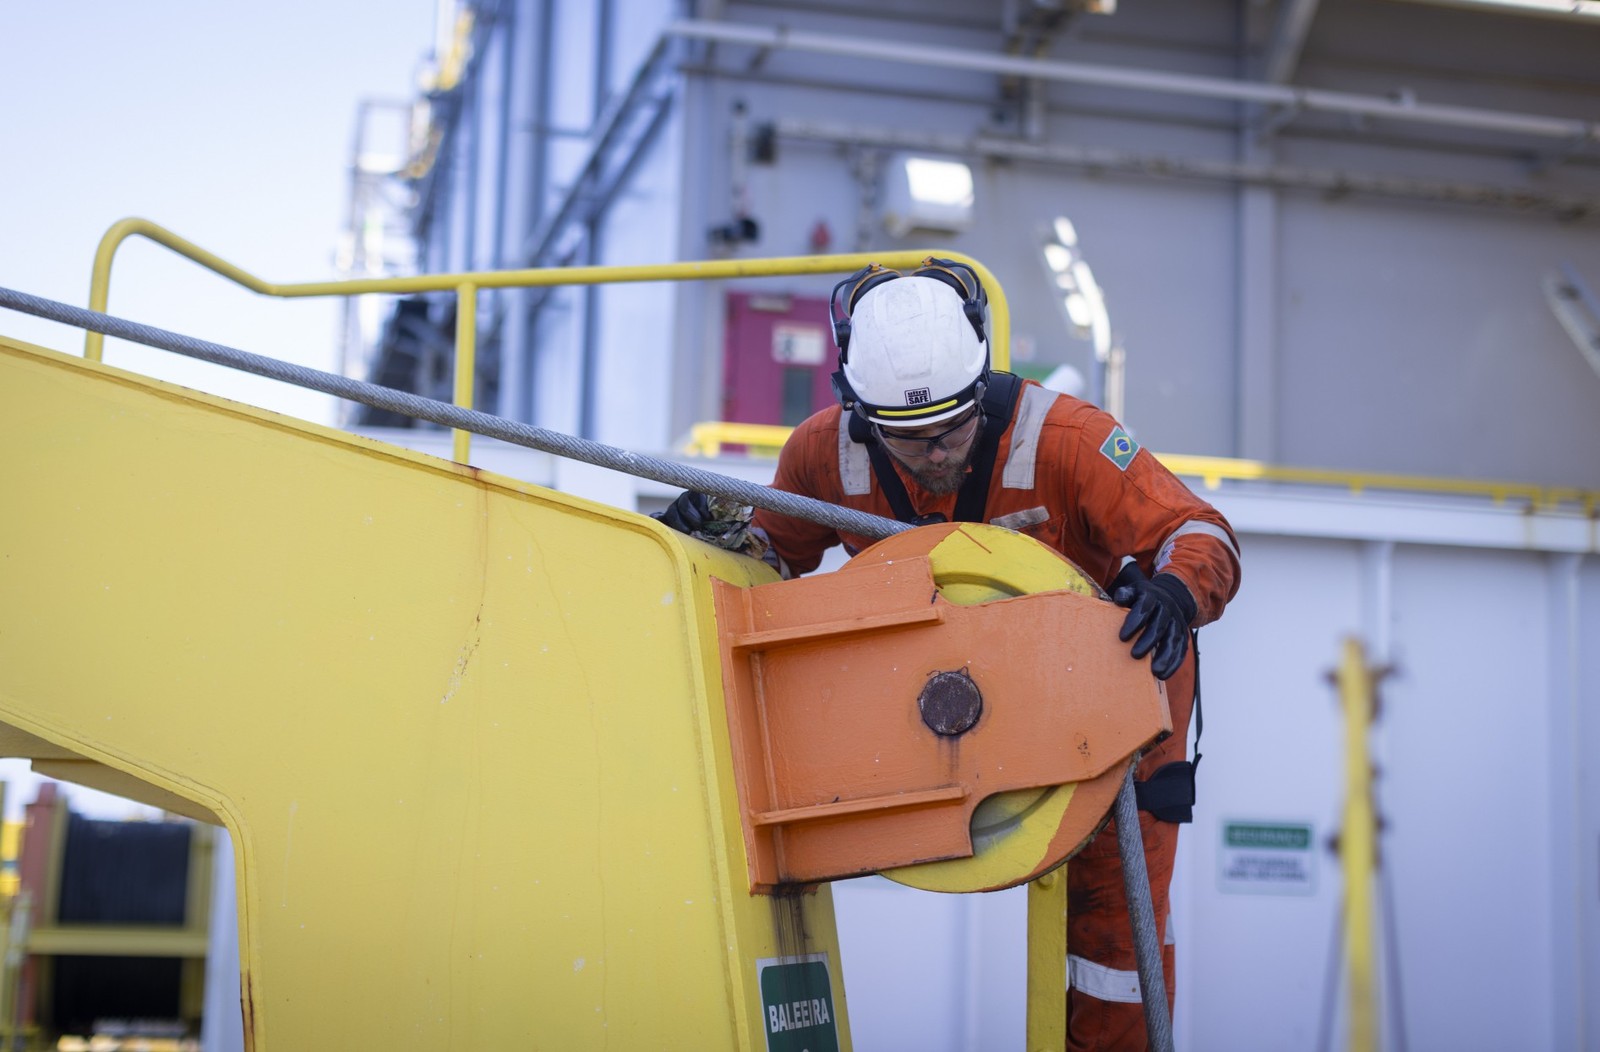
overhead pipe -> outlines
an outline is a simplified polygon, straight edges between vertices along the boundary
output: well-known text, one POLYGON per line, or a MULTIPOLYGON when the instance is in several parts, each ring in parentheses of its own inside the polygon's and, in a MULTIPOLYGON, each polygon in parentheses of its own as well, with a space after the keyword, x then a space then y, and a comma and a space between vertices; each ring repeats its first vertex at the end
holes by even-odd
POLYGON ((1037 143, 994 137, 946 134, 860 126, 820 120, 780 119, 773 124, 776 138, 842 144, 863 144, 890 148, 1061 165, 1101 172, 1121 172, 1145 176, 1248 183, 1336 195, 1358 193, 1404 199, 1548 212, 1566 219, 1580 219, 1600 215, 1600 198, 1539 192, 1518 187, 1387 176, 1268 164, 1187 158, 1067 144, 1037 143))
POLYGON ((1186 74, 1123 69, 1078 62, 1024 58, 951 47, 865 40, 771 27, 683 20, 668 24, 665 35, 766 49, 783 49, 1019 77, 1192 96, 1221 100, 1511 133, 1576 142, 1600 140, 1600 122, 1417 102, 1409 97, 1399 99, 1186 74))
POLYGON ((1521 0, 1409 0, 1409 2, 1430 4, 1486 14, 1567 21, 1594 26, 1596 14, 1600 14, 1593 0, 1567 0, 1566 7, 1521 0))

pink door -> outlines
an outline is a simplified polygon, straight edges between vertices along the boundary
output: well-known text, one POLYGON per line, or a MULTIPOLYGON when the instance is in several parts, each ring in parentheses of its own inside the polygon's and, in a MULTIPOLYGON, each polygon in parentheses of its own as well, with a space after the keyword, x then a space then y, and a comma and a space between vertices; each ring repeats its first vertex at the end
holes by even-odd
POLYGON ((731 422, 796 425, 817 410, 834 403, 829 378, 836 367, 837 352, 833 342, 825 300, 777 294, 737 292, 728 294, 722 419, 731 422))

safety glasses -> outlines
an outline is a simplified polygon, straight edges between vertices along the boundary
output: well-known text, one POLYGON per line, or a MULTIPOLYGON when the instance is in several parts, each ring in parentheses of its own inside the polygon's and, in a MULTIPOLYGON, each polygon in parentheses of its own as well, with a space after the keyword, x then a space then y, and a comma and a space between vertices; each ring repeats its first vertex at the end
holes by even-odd
POLYGON ((976 431, 981 414, 976 406, 970 413, 949 429, 929 437, 907 436, 888 431, 874 423, 874 431, 886 447, 904 456, 918 458, 931 456, 936 448, 951 453, 971 440, 976 431))

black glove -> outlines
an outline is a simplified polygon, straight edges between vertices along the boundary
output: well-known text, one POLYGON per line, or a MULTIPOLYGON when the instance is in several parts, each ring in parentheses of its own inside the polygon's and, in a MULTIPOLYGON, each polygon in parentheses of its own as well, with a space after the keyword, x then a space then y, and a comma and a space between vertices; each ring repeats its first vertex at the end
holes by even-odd
POLYGON ((702 528, 711 516, 709 504, 710 498, 707 494, 691 490, 687 490, 682 493, 663 511, 652 516, 670 528, 678 532, 689 535, 702 528))
POLYGON ((1197 612, 1196 603, 1183 582, 1171 573, 1159 573, 1148 579, 1135 563, 1129 562, 1112 582, 1111 595, 1117 605, 1130 609, 1119 633, 1120 640, 1125 642, 1139 634, 1131 649, 1131 656, 1137 660, 1152 652, 1151 670, 1158 679, 1167 680, 1178 670, 1187 652, 1190 626, 1197 612))

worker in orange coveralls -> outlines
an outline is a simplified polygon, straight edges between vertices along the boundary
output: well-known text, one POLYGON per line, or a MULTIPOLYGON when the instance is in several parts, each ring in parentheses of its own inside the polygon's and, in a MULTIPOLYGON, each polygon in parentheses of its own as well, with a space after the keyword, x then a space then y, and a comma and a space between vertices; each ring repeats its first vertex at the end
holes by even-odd
MULTIPOLYGON (((1140 820, 1171 1011, 1175 971, 1168 900, 1179 823, 1191 820, 1194 766, 1184 760, 1197 673, 1190 633, 1217 618, 1238 589, 1240 570, 1237 541, 1226 519, 1178 480, 1112 418, 1092 404, 991 369, 986 330, 986 295, 974 271, 963 264, 931 258, 909 276, 872 265, 838 285, 830 304, 841 368, 833 377, 841 405, 818 412, 796 428, 781 452, 773 487, 905 522, 982 521, 1026 533, 1066 556, 1129 611, 1119 635, 1167 686, 1174 733, 1145 754, 1136 770, 1140 820)), ((1145 1049, 1146 1039, 1135 953, 1114 826, 1108 826, 1069 865, 1068 1011, 1068 1049, 1145 1049)), ((771 541, 766 557, 788 577, 815 570, 825 550, 840 542, 852 555, 872 542, 820 525, 762 510, 754 512, 752 535, 771 541)), ((704 495, 687 491, 659 517, 676 530, 710 538, 716 534, 722 506, 704 495)))

